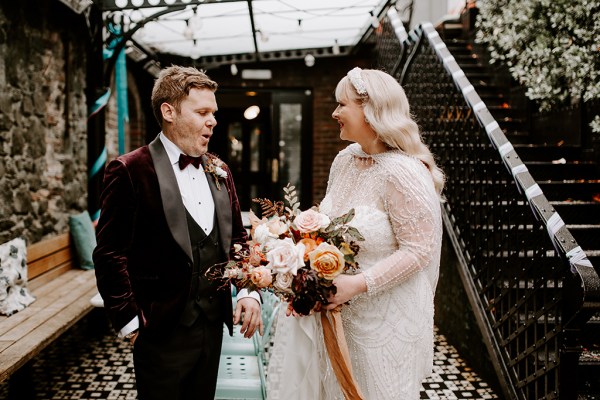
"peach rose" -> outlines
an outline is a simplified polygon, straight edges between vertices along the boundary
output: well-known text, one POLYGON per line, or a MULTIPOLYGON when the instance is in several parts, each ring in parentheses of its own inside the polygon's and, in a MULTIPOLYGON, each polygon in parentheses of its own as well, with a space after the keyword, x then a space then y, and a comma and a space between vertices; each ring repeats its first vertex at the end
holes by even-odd
POLYGON ((274 283, 272 284, 275 288, 284 292, 290 292, 291 294, 291 287, 294 277, 292 273, 288 272, 289 273, 280 273, 276 274, 276 278, 274 283))
POLYGON ((288 228, 287 224, 279 219, 280 218, 270 218, 266 224, 272 234, 277 236, 278 237, 282 234, 286 232, 287 232, 288 228))
POLYGON ((271 270, 263 266, 258 266, 260 267, 253 268, 251 275, 251 281, 259 288, 263 288, 267 287, 272 283, 272 279, 271 270))
POLYGON ((307 233, 317 231, 328 226, 330 223, 330 219, 324 214, 318 212, 313 209, 309 209, 302 212, 294 219, 294 223, 299 231, 302 233, 307 233))
POLYGON ((308 257, 308 253, 312 252, 313 250, 317 248, 317 243, 314 239, 308 238, 304 238, 298 242, 304 244, 305 248, 304 259, 305 263, 310 258, 308 257))
POLYGON ((329 280, 333 280, 337 276, 343 272, 345 264, 344 256, 336 246, 323 242, 314 250, 309 255, 311 268, 317 272, 321 276, 329 280))

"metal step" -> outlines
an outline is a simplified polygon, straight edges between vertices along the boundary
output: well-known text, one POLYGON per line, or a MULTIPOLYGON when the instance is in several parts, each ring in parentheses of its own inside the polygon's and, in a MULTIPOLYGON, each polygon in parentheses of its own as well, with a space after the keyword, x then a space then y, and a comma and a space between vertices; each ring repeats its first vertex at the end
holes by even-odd
POLYGON ((600 224, 592 224, 580 225, 566 224, 566 227, 580 246, 585 249, 600 249, 600 224))
POLYGON ((502 128, 502 124, 503 125, 501 121, 505 118, 520 119, 524 119, 526 115, 526 110, 511 107, 508 103, 504 102, 496 105, 486 104, 487 108, 495 119, 496 119, 502 128))
POLYGON ((581 224, 585 223, 600 224, 600 203, 595 201, 551 201, 550 203, 559 214, 565 223, 574 224, 581 224))
POLYGON ((520 144, 518 145, 513 145, 516 151, 523 161, 548 161, 557 160, 563 158, 567 161, 580 160, 582 155, 582 149, 578 146, 556 146, 548 145, 526 144, 520 144))
POLYGON ((569 161, 559 159, 559 160, 549 161, 527 161, 526 164, 529 171, 535 180, 552 180, 571 179, 575 178, 580 179, 594 179, 599 177, 597 166, 595 163, 583 161, 569 161))
POLYGON ((590 180, 580 179, 582 180, 544 181, 537 181, 540 187, 548 200, 552 201, 561 200, 574 200, 593 201, 594 196, 600 194, 600 180, 590 180))

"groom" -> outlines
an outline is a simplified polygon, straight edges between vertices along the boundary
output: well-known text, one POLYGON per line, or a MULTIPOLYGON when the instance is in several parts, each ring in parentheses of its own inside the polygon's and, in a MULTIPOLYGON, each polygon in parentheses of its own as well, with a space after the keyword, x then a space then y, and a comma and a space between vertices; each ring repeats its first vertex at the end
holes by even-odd
POLYGON ((205 273, 210 266, 227 261, 234 244, 245 244, 246 237, 234 184, 229 169, 214 156, 206 153, 216 120, 217 105, 215 95, 217 84, 197 69, 174 66, 162 70, 152 90, 152 108, 163 130, 152 142, 109 163, 105 172, 101 214, 97 230, 98 244, 94 252, 97 283, 113 326, 121 337, 131 340, 139 400, 190 399, 214 399, 224 322, 232 333, 232 323, 238 323, 244 312, 242 332, 250 338, 258 328, 262 335, 262 324, 258 294, 240 291, 234 316, 229 285, 206 278, 205 273))

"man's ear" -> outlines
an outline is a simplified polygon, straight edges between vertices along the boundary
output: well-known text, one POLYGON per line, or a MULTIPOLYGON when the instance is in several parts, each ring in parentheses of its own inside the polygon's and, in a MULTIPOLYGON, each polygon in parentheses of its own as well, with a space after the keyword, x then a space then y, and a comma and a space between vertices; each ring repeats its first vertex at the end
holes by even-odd
POLYGON ((169 104, 165 102, 161 104, 160 108, 163 120, 172 123, 173 121, 175 111, 174 107, 169 104))

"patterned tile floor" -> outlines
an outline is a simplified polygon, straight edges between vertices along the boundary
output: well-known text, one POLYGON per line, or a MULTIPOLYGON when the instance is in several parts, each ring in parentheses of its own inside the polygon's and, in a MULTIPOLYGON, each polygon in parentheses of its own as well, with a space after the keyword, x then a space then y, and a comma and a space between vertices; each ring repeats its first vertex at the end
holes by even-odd
MULTIPOLYGON (((83 320, 42 353, 33 364, 32 382, 37 400, 52 400, 135 399, 136 395, 131 348, 124 342, 115 340, 109 331, 103 319, 93 315, 83 320)), ((499 398, 486 383, 481 380, 468 366, 453 347, 447 343, 443 335, 436 334, 434 372, 423 384, 421 399, 457 400, 462 399, 495 399, 499 398)), ((0 399, 7 398, 7 384, 0 384, 0 399)))

